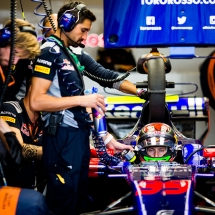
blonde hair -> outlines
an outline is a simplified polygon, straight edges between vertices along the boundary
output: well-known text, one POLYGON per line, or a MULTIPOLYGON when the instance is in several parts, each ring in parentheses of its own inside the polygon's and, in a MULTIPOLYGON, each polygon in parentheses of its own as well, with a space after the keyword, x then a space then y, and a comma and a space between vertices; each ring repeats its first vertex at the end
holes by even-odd
MULTIPOLYGON (((27 26, 32 28, 32 30, 35 30, 35 27, 27 21, 20 19, 15 19, 16 27, 16 38, 15 36, 16 47, 22 50, 23 51, 21 55, 19 55, 20 58, 25 59, 33 59, 40 54, 40 46, 37 40, 37 37, 31 33, 29 32, 24 32, 20 31, 19 27, 27 26)), ((11 24, 11 20, 10 20, 6 22, 5 27, 7 27, 10 29, 12 28, 11 24)))

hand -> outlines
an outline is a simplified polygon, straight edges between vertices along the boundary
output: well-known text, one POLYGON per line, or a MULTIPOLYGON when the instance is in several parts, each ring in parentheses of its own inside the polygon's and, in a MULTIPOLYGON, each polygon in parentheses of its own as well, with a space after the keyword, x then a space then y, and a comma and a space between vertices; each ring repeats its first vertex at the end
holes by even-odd
POLYGON ((127 149, 128 150, 134 151, 132 150, 134 150, 132 146, 130 145, 128 145, 120 143, 113 138, 109 143, 107 143, 106 147, 109 149, 113 149, 115 153, 119 152, 123 152, 122 151, 127 149))
POLYGON ((106 106, 104 99, 104 96, 99 94, 92 94, 90 95, 85 95, 85 96, 81 98, 81 102, 80 106, 87 107, 95 108, 103 117, 104 113, 106 110, 105 106, 106 106))
POLYGON ((9 152, 12 158, 16 164, 20 164, 21 160, 21 146, 19 142, 16 137, 16 134, 13 132, 7 132, 5 133, 4 134, 4 135, 8 144, 10 150, 9 152))
POLYGON ((150 99, 148 97, 148 92, 145 90, 141 89, 137 89, 137 94, 136 95, 140 98, 146 100, 150 99))

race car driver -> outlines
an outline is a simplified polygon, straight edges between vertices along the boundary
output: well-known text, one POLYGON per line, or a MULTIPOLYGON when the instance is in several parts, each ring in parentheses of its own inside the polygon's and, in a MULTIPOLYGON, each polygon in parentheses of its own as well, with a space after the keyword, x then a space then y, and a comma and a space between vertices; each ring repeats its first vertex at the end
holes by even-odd
POLYGON ((152 123, 145 125, 141 130, 138 137, 138 143, 141 147, 140 153, 142 157, 145 161, 173 161, 176 156, 176 152, 175 147, 177 143, 177 138, 172 129, 169 125, 162 123, 152 123))

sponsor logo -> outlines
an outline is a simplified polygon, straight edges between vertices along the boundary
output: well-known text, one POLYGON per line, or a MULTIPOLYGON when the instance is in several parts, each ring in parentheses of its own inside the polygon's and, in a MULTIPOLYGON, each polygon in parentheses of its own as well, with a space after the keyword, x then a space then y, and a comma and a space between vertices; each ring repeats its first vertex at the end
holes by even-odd
POLYGON ((186 21, 187 17, 185 16, 181 16, 183 17, 177 17, 178 23, 180 25, 184 24, 186 21))
POLYGON ((38 65, 36 65, 34 70, 38 72, 44 73, 45 74, 50 74, 50 68, 38 65))
POLYGON ((17 115, 13 113, 8 111, 1 111, 1 114, 4 115, 10 115, 14 117, 15 119, 16 116, 17 115))
POLYGON ((52 65, 52 62, 48 61, 38 58, 37 61, 39 63, 40 63, 50 66, 52 65))
POLYGON ((173 215, 174 214, 174 210, 161 210, 157 212, 156 215, 173 215))
POLYGON ((62 70, 74 70, 74 67, 70 65, 64 65, 62 68, 62 70))
POLYGON ((9 122, 15 123, 16 121, 16 119, 12 117, 5 116, 1 116, 2 119, 9 122))
POLYGON ((63 63, 68 64, 70 64, 70 61, 66 59, 63 59, 63 63))
POLYGON ((30 134, 26 124, 24 122, 21 127, 20 131, 27 136, 30 136, 30 134))
POLYGON ((68 59, 63 59, 64 67, 63 65, 62 70, 75 70, 73 66, 71 65, 69 64, 71 64, 70 61, 66 60, 68 59))

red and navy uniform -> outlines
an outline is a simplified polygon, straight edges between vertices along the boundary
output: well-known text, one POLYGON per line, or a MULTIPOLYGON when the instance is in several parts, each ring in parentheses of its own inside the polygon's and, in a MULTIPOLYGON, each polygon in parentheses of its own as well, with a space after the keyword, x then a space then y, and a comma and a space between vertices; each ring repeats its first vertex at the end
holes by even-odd
MULTIPOLYGON (((32 75, 32 69, 31 62, 30 60, 22 59, 23 60, 19 60, 15 68, 15 71, 11 75, 4 98, 4 101, 12 101, 19 100, 25 96, 26 89, 25 88, 27 82, 31 79, 32 75)), ((2 68, 0 65, 0 82, 1 94, 2 92, 2 87, 6 80, 8 71, 8 68, 2 68)))
MULTIPOLYGON (((19 129, 21 133, 24 143, 38 146, 42 146, 42 133, 43 127, 40 115, 34 125, 29 118, 22 99, 18 102, 16 101, 9 101, 2 104, 1 111, 0 115, 10 126, 19 129)), ((39 185, 38 190, 42 192, 44 187, 46 183, 45 181, 45 177, 43 169, 43 162, 38 160, 27 160, 23 158, 19 168, 15 166, 11 166, 10 168, 6 166, 5 171, 7 182, 9 186, 15 186, 23 188, 35 188, 33 187, 39 185), (36 178, 36 185, 35 182, 35 176, 36 178), (10 169, 13 168, 13 171, 10 169)))
MULTIPOLYGON (((48 123, 49 118, 46 114, 43 118, 46 118, 43 137, 43 157, 47 175, 47 195, 48 205, 55 215, 62 214, 67 215, 76 214, 80 209, 84 209, 85 207, 83 199, 86 197, 89 166, 90 151, 89 146, 89 125, 87 122, 88 118, 85 107, 74 107, 69 109, 65 110, 62 123, 60 125, 55 136, 53 136, 46 134, 46 126, 48 123)), ((83 89, 84 85, 81 71, 77 71, 77 67, 73 63, 74 61, 70 59, 71 52, 77 56, 80 62, 81 66, 84 66, 86 71, 97 77, 105 79, 114 79, 118 77, 118 74, 112 71, 105 69, 80 48, 72 48, 68 49, 62 45, 62 41, 57 36, 51 36, 52 41, 45 42, 41 47, 41 55, 35 59, 33 68, 35 77, 41 78, 52 81, 51 85, 47 93, 55 97, 75 96, 84 94, 83 89)), ((104 87, 112 87, 112 83, 107 82, 103 82, 98 79, 98 83, 104 87)))

